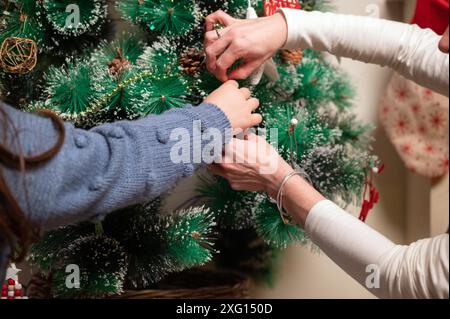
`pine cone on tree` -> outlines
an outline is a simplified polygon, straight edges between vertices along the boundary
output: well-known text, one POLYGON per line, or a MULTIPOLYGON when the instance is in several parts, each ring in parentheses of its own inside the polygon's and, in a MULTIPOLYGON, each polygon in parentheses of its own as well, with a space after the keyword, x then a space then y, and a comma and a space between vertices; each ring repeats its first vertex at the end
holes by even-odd
POLYGON ((187 48, 181 55, 180 60, 180 64, 183 72, 190 75, 194 75, 198 73, 203 66, 204 65, 205 57, 203 51, 195 48, 187 48))
POLYGON ((130 64, 130 62, 123 56, 122 49, 118 48, 117 51, 117 55, 115 59, 114 59, 108 63, 109 73, 113 76, 117 76, 121 74, 125 68, 127 68, 130 64))
POLYGON ((302 64, 301 63, 303 59, 303 51, 300 49, 297 50, 282 50, 281 53, 281 58, 285 64, 286 63, 296 65, 302 64))
POLYGON ((43 274, 39 273, 33 276, 30 281, 28 287, 28 293, 30 298, 33 299, 49 299, 52 297, 51 290, 51 284, 50 279, 45 277, 43 274))

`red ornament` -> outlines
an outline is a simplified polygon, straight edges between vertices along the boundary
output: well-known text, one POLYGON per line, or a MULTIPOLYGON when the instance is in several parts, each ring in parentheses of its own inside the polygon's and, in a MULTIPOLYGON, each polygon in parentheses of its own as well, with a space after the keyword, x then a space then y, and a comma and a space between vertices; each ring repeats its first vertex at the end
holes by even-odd
POLYGON ((9 278, 7 281, 8 285, 15 285, 16 283, 14 279, 9 278))
POLYGON ((264 10, 265 16, 270 16, 274 14, 279 8, 301 9, 301 6, 299 0, 264 0, 264 10))
POLYGON ((380 194, 376 188, 373 183, 373 174, 380 174, 385 170, 385 165, 383 164, 378 167, 374 167, 371 171, 369 176, 366 181, 365 188, 363 196, 363 204, 360 212, 359 219, 364 222, 365 222, 370 212, 379 201, 380 199, 380 194), (367 193, 369 193, 367 200, 367 193))
POLYGON ((2 290, 7 290, 7 285, 5 284, 2 285, 2 290))
POLYGON ((18 297, 22 296, 22 290, 15 290, 15 296, 18 297))
POLYGON ((2 288, 1 297, 7 297, 8 295, 8 291, 5 289, 4 291, 2 288))

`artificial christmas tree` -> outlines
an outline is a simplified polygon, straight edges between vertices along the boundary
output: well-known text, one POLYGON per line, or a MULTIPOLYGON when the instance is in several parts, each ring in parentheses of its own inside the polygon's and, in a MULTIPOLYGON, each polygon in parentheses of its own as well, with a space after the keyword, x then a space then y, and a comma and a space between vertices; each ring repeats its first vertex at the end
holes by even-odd
MULTIPOLYGON (((31 112, 43 107, 53 110, 62 118, 86 129, 102 123, 125 119, 131 120, 188 104, 197 104, 221 84, 206 71, 203 52, 203 18, 217 9, 221 9, 237 17, 245 18, 250 3, 261 17, 286 4, 309 10, 322 8, 324 3, 318 0, 292 1, 203 0, 122 0, 112 1, 107 10, 105 1, 40 1, 15 0, 5 3, 6 16, 2 18, 2 41, 14 36, 28 38, 37 44, 39 54, 36 67, 27 74, 12 74, 3 69, 3 95, 10 101, 19 101, 24 109, 31 112), (115 8, 135 28, 125 36, 108 37, 108 13, 115 8), (71 16, 61 8, 75 3, 81 12, 80 25, 67 26, 60 21, 71 16), (28 83, 25 90, 16 83, 28 83), (76 40, 78 47, 65 43, 76 40), (28 19, 19 19, 24 13, 28 19)), ((250 275, 268 281, 273 281, 277 256, 282 249, 293 242, 308 243, 302 229, 281 219, 276 205, 267 195, 233 191, 226 180, 203 174, 196 194, 190 204, 195 203, 200 207, 182 207, 178 210, 166 212, 160 198, 110 214, 102 221, 81 223, 47 233, 31 252, 30 261, 39 266, 50 284, 52 296, 66 298, 94 298, 118 295, 126 291, 167 289, 166 280, 186 269, 212 262, 212 267, 250 275), (65 284, 67 264, 78 264, 81 272, 80 289, 68 289, 65 284)), ((267 130, 269 140, 275 127, 280 153, 294 165, 302 167, 318 191, 344 205, 360 202, 368 174, 376 164, 376 159, 368 153, 370 141, 367 127, 359 123, 350 110, 352 91, 345 74, 326 62, 320 53, 305 50, 289 52, 282 51, 273 58, 278 80, 266 76, 244 82, 261 101, 261 112, 265 119, 260 128, 267 130)), ((216 284, 210 282, 213 292, 216 284)))

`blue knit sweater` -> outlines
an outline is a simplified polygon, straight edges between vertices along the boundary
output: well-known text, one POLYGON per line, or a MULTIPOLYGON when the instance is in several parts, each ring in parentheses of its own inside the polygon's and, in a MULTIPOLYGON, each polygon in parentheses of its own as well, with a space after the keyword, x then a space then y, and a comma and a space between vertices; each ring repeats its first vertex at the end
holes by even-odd
MULTIPOLYGON (((124 207, 149 201, 170 189, 182 178, 192 175, 196 169, 204 163, 173 163, 170 157, 171 147, 180 142, 169 137, 173 129, 180 128, 190 133, 190 139, 185 142, 186 149, 192 150, 193 138, 194 134, 207 137, 209 128, 218 128, 223 134, 222 145, 230 140, 230 122, 224 113, 214 105, 202 104, 196 107, 189 105, 183 108, 170 110, 160 116, 151 116, 135 121, 124 121, 98 126, 90 130, 77 129, 71 124, 65 124, 66 135, 64 144, 61 150, 53 159, 36 169, 28 169, 24 175, 17 171, 0 166, 3 174, 9 186, 23 210, 44 229, 95 218, 124 207), (201 125, 193 125, 197 121, 201 120, 201 125)), ((40 154, 53 146, 57 139, 57 133, 51 120, 16 110, 0 102, 0 107, 5 111, 19 135, 13 136, 11 125, 7 125, 6 138, 7 146, 14 151, 20 151, 27 156, 40 154)), ((0 247, 0 266, 4 262, 6 251, 0 247)), ((4 131, 2 126, 0 130, 0 141, 4 141, 4 131)), ((202 141, 202 147, 211 141, 205 137, 202 141)))

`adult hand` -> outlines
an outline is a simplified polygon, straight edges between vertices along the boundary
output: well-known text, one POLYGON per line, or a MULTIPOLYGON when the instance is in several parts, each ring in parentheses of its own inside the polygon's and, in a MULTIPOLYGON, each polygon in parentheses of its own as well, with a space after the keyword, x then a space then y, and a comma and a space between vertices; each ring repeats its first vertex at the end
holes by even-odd
MULTIPOLYGON (((290 166, 264 138, 253 135, 248 135, 245 140, 234 139, 226 146, 225 155, 221 163, 212 165, 209 168, 212 173, 223 177, 229 180, 231 187, 236 190, 249 191, 264 191, 275 200, 284 177, 294 171, 290 166)), ((316 190, 301 177, 297 175, 289 179, 284 188, 284 206, 298 224, 304 227, 310 210, 319 202, 326 198, 316 190)))
POLYGON ((220 80, 224 82, 230 79, 246 79, 266 61, 273 56, 275 52, 285 44, 287 39, 287 24, 282 13, 277 13, 269 17, 249 20, 241 20, 235 19, 220 10, 206 17, 205 50, 207 59, 206 62, 208 70, 220 80), (229 68, 238 60, 243 59, 243 64, 236 69, 228 73, 229 68), (218 23, 226 27, 218 31, 214 30, 214 25, 218 23))
POLYGON ((232 188, 236 190, 255 191, 264 191, 274 198, 276 198, 277 192, 283 178, 289 173, 293 171, 289 164, 285 162, 272 145, 271 145, 262 137, 252 134, 248 134, 245 140, 234 139, 226 146, 225 155, 220 164, 213 164, 209 168, 213 174, 221 176, 225 178, 229 181, 232 188))
POLYGON ((262 123, 262 115, 253 113, 259 106, 259 100, 251 97, 251 91, 247 88, 239 88, 239 84, 235 81, 228 81, 208 96, 204 102, 213 104, 220 108, 227 116, 233 129, 240 129, 244 130, 262 123))

